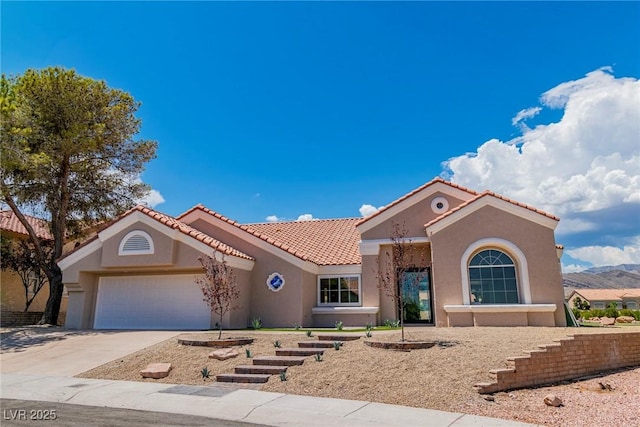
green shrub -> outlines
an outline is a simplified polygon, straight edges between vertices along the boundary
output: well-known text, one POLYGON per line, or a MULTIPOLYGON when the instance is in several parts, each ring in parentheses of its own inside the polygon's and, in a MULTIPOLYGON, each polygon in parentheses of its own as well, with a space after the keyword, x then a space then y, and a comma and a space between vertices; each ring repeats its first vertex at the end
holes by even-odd
POLYGON ((343 330, 343 322, 341 321, 337 321, 336 320, 335 325, 336 330, 341 331, 343 330))
POLYGON ((306 332, 306 336, 308 337, 312 337, 312 335, 313 335, 311 330, 307 330, 306 332))
POLYGON ((274 347, 277 348, 281 348, 281 341, 277 340, 273 342, 274 347))
POLYGON ((210 378, 210 372, 207 367, 205 367, 201 370, 200 374, 201 373, 203 380, 210 378))
POLYGON ((262 328, 262 323, 260 318, 255 318, 251 320, 252 327, 254 330, 258 330, 262 328))
POLYGON ((599 309, 590 309, 592 310, 584 311, 582 313, 582 317, 587 320, 592 318, 595 317, 602 317, 606 316, 605 310, 599 309))
POLYGON ((623 309, 619 311, 619 316, 627 316, 634 317, 635 320, 640 320, 640 310, 623 309))
POLYGON ((619 317, 618 311, 616 307, 616 303, 612 302, 607 307, 604 311, 605 311, 605 313, 606 317, 615 318, 619 317))

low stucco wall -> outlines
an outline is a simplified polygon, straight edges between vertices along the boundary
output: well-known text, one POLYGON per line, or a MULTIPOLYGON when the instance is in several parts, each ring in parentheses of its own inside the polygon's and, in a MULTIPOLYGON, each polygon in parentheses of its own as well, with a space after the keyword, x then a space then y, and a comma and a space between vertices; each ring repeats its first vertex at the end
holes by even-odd
POLYGON ((492 383, 485 383, 475 384, 478 392, 484 394, 514 389, 543 385, 626 367, 640 366, 640 332, 609 333, 575 334, 558 340, 553 344, 539 346, 539 349, 530 351, 528 356, 514 357, 506 359, 510 368, 492 370, 491 373, 496 376, 496 381, 492 383))

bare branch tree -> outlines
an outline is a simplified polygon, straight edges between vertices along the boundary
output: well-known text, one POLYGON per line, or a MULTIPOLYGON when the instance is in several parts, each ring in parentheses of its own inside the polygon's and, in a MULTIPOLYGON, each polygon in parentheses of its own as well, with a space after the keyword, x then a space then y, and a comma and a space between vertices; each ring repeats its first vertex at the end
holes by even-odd
POLYGON ((223 254, 218 260, 216 257, 218 251, 214 251, 212 256, 197 257, 205 271, 205 275, 196 277, 195 282, 200 288, 203 294, 203 301, 207 303, 213 312, 219 316, 218 326, 219 330, 218 340, 221 338, 223 316, 227 313, 238 308, 234 303, 239 297, 239 290, 237 286, 235 275, 232 269, 227 263, 223 254))
MULTIPOLYGON (((47 282, 47 276, 42 270, 34 253, 33 245, 26 239, 22 239, 8 238, 3 236, 1 239, 1 257, 2 261, 1 266, 2 270, 12 271, 16 273, 20 279, 24 288, 25 301, 24 312, 27 312, 30 306, 38 294, 47 282)), ((47 255, 53 251, 51 242, 46 241, 41 244, 41 248, 47 255)))
POLYGON ((424 254, 415 247, 407 236, 408 232, 403 224, 393 222, 391 236, 391 250, 385 253, 384 259, 377 258, 377 270, 378 288, 383 291, 385 295, 393 301, 400 318, 401 340, 405 342, 404 319, 408 303, 413 301, 407 301, 407 292, 417 287, 427 273, 423 268, 424 264, 424 254), (416 272, 419 274, 409 275, 404 275, 409 272, 416 272), (401 283, 404 277, 406 282, 401 283))

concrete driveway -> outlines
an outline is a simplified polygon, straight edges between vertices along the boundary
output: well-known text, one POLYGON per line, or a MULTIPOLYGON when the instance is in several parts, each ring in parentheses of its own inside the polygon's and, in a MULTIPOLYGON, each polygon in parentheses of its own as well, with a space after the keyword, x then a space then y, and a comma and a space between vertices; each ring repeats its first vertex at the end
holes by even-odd
POLYGON ((178 335, 180 331, 109 331, 87 330, 68 330, 56 327, 24 327, 22 328, 4 328, 1 333, 0 350, 0 372, 5 373, 57 376, 73 376, 118 358, 178 335))

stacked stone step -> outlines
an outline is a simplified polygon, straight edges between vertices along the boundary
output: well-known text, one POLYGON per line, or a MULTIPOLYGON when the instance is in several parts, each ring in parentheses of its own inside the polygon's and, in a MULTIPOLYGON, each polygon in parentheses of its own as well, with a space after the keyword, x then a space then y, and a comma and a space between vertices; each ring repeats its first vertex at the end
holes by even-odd
POLYGON ((298 348, 276 348, 276 356, 263 356, 252 358, 253 365, 241 365, 236 367, 234 373, 217 375, 215 379, 219 382, 248 383, 266 383, 272 375, 278 375, 286 371, 289 366, 302 365, 307 357, 325 353, 325 349, 334 347, 334 342, 339 342, 341 346, 345 341, 357 340, 361 337, 354 335, 319 335, 317 341, 306 341, 298 342, 298 348))

